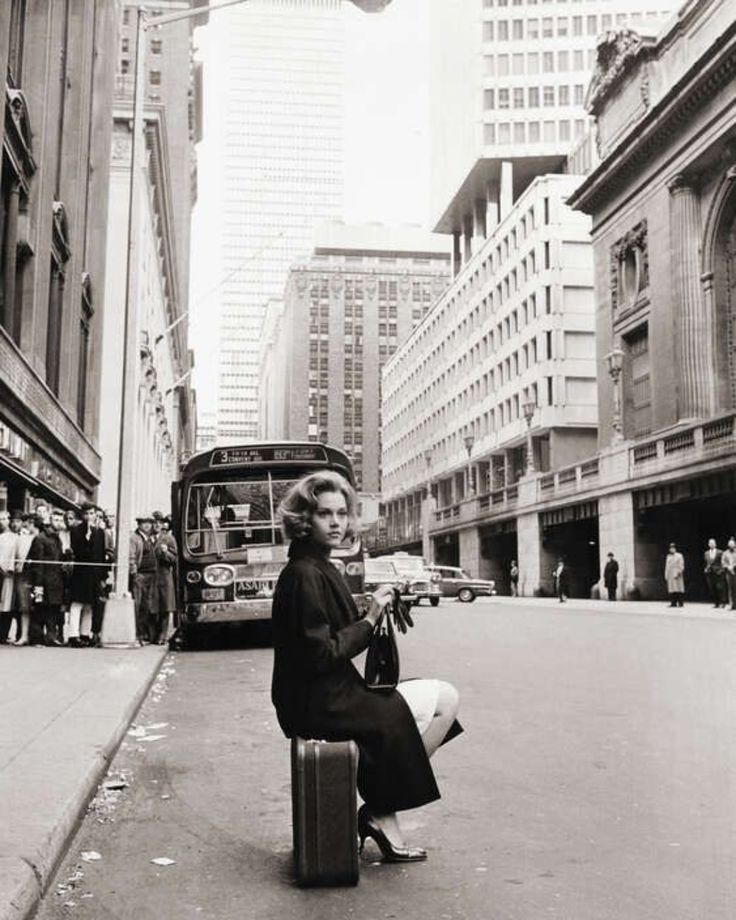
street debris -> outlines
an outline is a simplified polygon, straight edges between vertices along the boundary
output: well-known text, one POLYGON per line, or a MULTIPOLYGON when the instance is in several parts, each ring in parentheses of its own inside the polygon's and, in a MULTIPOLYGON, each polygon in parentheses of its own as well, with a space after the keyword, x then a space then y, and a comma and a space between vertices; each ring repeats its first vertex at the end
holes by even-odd
POLYGON ((63 896, 68 894, 75 889, 77 885, 84 877, 84 873, 81 868, 82 867, 77 866, 65 882, 57 884, 56 891, 57 896, 63 896))
POLYGON ((171 859, 167 857, 159 857, 151 860, 152 863, 161 866, 169 866, 175 864, 175 860, 171 859))
POLYGON ((91 850, 92 851, 82 851, 81 855, 81 859, 86 862, 90 862, 102 860, 102 856, 99 852, 91 850))
POLYGON ((139 740, 148 742, 157 741, 163 739, 167 737, 166 735, 145 735, 141 736, 139 740))
POLYGON ((128 787, 128 783, 122 779, 117 779, 113 780, 109 780, 104 782, 103 787, 105 790, 114 791, 118 791, 128 787))

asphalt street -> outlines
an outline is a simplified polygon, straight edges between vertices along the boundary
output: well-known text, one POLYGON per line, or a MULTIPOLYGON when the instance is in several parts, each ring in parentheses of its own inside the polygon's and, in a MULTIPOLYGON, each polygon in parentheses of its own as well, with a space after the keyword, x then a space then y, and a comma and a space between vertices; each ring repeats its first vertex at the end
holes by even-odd
POLYGON ((261 636, 243 632, 236 644, 170 655, 161 680, 142 708, 37 915, 40 920, 76 917, 91 920, 190 920, 398 918, 405 920, 541 920, 732 920, 736 915, 736 619, 689 616, 687 611, 661 615, 626 613, 626 606, 567 609, 557 604, 493 599, 417 610, 415 630, 401 640, 403 676, 437 676, 454 682, 460 690, 465 734, 438 752, 434 763, 443 799, 404 818, 407 839, 430 849, 428 862, 405 867, 382 864, 371 841, 366 847, 360 885, 354 889, 300 890, 291 879, 289 744, 280 734, 268 700, 272 652, 261 636))

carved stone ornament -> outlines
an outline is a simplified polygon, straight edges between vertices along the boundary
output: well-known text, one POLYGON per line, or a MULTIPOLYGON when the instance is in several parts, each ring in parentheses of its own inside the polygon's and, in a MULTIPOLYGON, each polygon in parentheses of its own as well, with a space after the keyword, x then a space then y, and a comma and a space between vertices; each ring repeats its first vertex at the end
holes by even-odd
POLYGON ((610 286, 612 310, 614 315, 618 309, 633 306, 639 297, 649 286, 648 263, 648 234, 646 218, 636 225, 628 232, 614 243, 610 252, 610 286))
POLYGON ((69 245, 68 224, 65 206, 61 201, 53 201, 52 234, 52 245, 55 257, 59 263, 64 263, 70 258, 71 250, 69 245))
POLYGON ((32 132, 27 101, 22 90, 6 87, 5 145, 18 178, 27 194, 30 179, 37 169, 32 152, 32 132))
MULTIPOLYGON (((607 30, 598 41, 596 64, 585 102, 585 108, 591 115, 597 115, 606 100, 612 91, 635 64, 652 49, 655 41, 653 37, 643 36, 631 29, 607 30)), ((642 97, 648 106, 649 84, 646 76, 646 87, 642 86, 642 97)))

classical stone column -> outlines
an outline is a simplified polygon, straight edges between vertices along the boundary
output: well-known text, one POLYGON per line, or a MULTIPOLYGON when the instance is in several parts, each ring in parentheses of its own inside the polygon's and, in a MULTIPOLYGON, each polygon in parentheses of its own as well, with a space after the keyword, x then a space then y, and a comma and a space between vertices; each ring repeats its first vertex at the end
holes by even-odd
POLYGON ((702 296, 698 252, 699 231, 698 198, 687 177, 678 174, 669 184, 671 198, 670 209, 672 252, 673 305, 678 317, 679 333, 678 363, 679 368, 678 414, 680 419, 707 417, 713 413, 715 406, 713 324, 712 308, 707 308, 702 296))
POLYGON ((14 180, 10 189, 6 219, 3 290, 3 308, 2 323, 6 330, 12 335, 16 329, 15 314, 15 294, 18 222, 20 191, 20 184, 14 180))
POLYGON ((452 266, 453 277, 455 277, 459 272, 462 266, 462 230, 453 230, 452 266))

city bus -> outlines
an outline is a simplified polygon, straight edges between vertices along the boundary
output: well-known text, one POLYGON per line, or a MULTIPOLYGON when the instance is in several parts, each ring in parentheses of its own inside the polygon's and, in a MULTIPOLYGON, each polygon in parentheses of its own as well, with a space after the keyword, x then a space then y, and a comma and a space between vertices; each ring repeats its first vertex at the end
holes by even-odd
MULTIPOLYGON (((231 447, 216 447, 194 456, 183 466, 180 479, 172 485, 172 530, 179 548, 178 582, 179 596, 178 641, 184 644, 193 624, 269 620, 271 616, 271 601, 277 579, 287 560, 287 549, 277 516, 278 505, 291 486, 305 474, 323 469, 339 472, 355 487, 353 467, 348 455, 334 446, 308 442, 270 442, 231 447)), ((349 589, 360 603, 363 595, 363 551, 358 535, 332 552, 331 560, 344 577, 349 589)))

